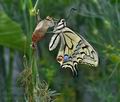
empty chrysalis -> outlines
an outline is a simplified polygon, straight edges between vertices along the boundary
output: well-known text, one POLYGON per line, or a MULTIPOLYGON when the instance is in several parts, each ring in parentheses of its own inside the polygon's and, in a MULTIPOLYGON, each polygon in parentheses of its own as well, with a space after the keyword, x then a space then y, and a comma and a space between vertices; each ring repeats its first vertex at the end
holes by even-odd
POLYGON ((42 39, 47 31, 49 27, 53 27, 54 26, 54 22, 52 18, 49 16, 48 15, 45 19, 40 21, 37 25, 32 35, 32 47, 35 48, 36 43, 42 39))

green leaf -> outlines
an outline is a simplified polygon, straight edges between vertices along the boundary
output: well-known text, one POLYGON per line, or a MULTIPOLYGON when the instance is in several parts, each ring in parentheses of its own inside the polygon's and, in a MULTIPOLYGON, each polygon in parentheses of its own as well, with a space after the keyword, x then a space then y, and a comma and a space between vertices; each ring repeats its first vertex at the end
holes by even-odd
POLYGON ((10 19, 5 13, 0 11, 0 45, 11 48, 16 49, 22 51, 24 51, 26 43, 26 37, 23 33, 21 29, 20 25, 10 19))

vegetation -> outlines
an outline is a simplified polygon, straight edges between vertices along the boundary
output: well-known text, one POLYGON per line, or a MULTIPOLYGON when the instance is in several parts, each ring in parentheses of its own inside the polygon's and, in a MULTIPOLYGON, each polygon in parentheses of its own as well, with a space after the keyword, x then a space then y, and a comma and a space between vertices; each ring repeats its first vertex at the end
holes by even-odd
POLYGON ((0 102, 48 102, 54 101, 57 102, 119 102, 120 100, 120 68, 119 70, 120 64, 120 0, 57 0, 37 0, 37 4, 35 0, 1 0, 0 3, 0 102), (35 15, 33 11, 39 9, 41 19, 43 19, 48 15, 58 19, 65 18, 67 21, 67 25, 75 31, 82 35, 90 44, 94 46, 99 55, 100 62, 97 68, 90 67, 86 65, 79 65, 78 73, 78 77, 73 77, 69 69, 61 69, 59 65, 55 59, 57 54, 57 50, 49 52, 48 47, 51 36, 52 36, 51 29, 46 33, 46 37, 38 43, 38 48, 36 52, 33 52, 31 48, 31 36, 37 23, 35 15), (72 7, 75 9, 70 13, 72 7))

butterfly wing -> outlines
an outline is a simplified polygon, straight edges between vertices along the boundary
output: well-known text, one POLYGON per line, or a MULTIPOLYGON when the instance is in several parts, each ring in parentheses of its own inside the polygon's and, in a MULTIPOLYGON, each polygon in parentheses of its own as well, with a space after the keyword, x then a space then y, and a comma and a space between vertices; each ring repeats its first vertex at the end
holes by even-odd
POLYGON ((75 50, 74 51, 73 55, 76 56, 76 57, 78 60, 76 61, 82 64, 87 64, 97 67, 98 65, 98 54, 97 53, 91 45, 81 36, 80 35, 81 40, 80 41, 77 45, 75 50))
MULTIPOLYGON (((98 64, 98 55, 97 53, 89 43, 81 36, 79 36, 74 32, 70 29, 66 27, 65 30, 64 28, 60 37, 64 40, 64 48, 62 48, 63 51, 61 52, 65 52, 61 55, 63 56, 64 53, 64 55, 63 60, 61 64, 62 68, 69 68, 73 71, 72 72, 78 73, 76 72, 76 68, 78 63, 91 65, 96 67, 98 64), (67 60, 64 58, 66 55, 68 56, 67 60)), ((60 54, 59 52, 62 50, 59 50, 58 55, 59 58, 60 54)))
POLYGON ((58 29, 58 26, 54 31, 55 34, 53 35, 49 44, 49 49, 50 51, 56 48, 59 42, 60 42, 60 46, 57 57, 57 61, 59 62, 62 68, 69 68, 71 69, 73 73, 77 74, 76 68, 78 63, 91 65, 96 67, 98 64, 98 55, 97 53, 91 45, 80 35, 80 36, 78 35, 70 29, 67 27, 63 27, 65 28, 58 29))
POLYGON ((62 68, 70 68, 74 74, 74 71, 76 75, 77 74, 76 67, 76 65, 75 67, 73 61, 72 57, 69 56, 73 56, 72 55, 76 47, 77 43, 78 41, 79 43, 80 37, 73 32, 73 31, 66 27, 65 26, 65 30, 64 28, 60 34, 59 32, 60 40, 60 46, 57 57, 57 60, 60 64, 62 68))

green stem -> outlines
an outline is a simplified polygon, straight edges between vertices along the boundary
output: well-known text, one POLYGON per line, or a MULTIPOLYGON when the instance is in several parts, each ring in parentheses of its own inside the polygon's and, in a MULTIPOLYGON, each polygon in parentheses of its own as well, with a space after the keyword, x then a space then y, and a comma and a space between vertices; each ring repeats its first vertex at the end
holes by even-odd
POLYGON ((37 0, 34 7, 34 10, 36 10, 39 0, 37 0))
POLYGON ((11 51, 10 56, 10 60, 9 69, 6 82, 7 96, 7 100, 8 102, 12 102, 13 100, 12 87, 12 82, 13 68, 13 51, 11 51))

